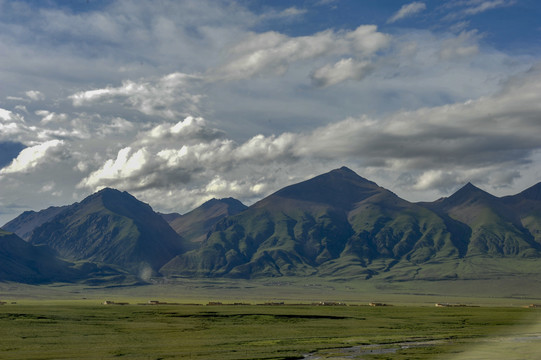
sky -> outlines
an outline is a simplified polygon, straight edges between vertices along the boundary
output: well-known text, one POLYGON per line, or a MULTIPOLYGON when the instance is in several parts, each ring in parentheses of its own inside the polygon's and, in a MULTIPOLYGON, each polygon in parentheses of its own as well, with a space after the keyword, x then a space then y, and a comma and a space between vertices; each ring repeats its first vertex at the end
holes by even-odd
POLYGON ((127 191, 158 211, 184 213, 212 198, 235 197, 248 205, 286 186, 343 166, 411 201, 431 201, 450 194, 469 182, 497 196, 515 194, 541 181, 541 2, 533 0, 428 0, 424 1, 372 0, 220 0, 146 1, 100 0, 0 0, 0 225, 27 211, 74 203, 106 186, 127 191))

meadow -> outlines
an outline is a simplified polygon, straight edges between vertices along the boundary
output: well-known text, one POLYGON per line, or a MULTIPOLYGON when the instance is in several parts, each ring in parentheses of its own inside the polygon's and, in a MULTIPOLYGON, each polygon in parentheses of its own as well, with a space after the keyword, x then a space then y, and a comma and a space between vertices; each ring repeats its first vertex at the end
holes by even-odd
POLYGON ((541 308, 526 308, 529 303, 541 303, 537 279, 497 279, 493 281, 408 282, 339 281, 335 279, 310 279, 280 278, 260 280, 199 280, 179 279, 145 286, 92 287, 81 284, 54 284, 35 286, 0 282, 0 300, 6 303, 0 307, 0 359, 7 359, 332 359, 439 359, 443 360, 488 359, 540 359, 541 353, 541 308), (346 306, 314 306, 321 301, 342 303, 346 306), (446 303, 465 306, 455 307, 434 307, 435 303, 446 303), (130 304, 124 305, 102 305, 105 300, 130 304), (148 305, 148 300, 158 300, 169 305, 148 305), (370 307, 368 302, 381 302, 390 306, 370 307), (222 305, 207 305, 214 302, 222 305))
MULTIPOLYGON (((524 350, 530 344, 535 359, 541 335, 535 331, 539 318, 537 310, 519 307, 455 307, 439 308, 432 306, 322 306, 286 304, 282 305, 102 305, 90 300, 64 301, 44 302, 28 301, 0 306, 0 358, 5 359, 276 359, 436 359, 465 359, 471 351, 491 342, 504 343, 501 339, 513 337, 524 350)), ((494 353, 488 352, 487 359, 497 359, 494 353)), ((503 355, 505 350, 497 351, 496 355, 503 355)))

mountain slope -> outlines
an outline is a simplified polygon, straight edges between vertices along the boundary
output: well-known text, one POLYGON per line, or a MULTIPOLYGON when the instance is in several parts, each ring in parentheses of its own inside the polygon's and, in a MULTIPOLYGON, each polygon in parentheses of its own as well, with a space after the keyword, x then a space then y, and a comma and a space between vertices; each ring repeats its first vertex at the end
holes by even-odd
POLYGON ((344 167, 280 190, 250 207, 238 215, 227 218, 218 224, 199 250, 190 252, 177 257, 163 267, 162 273, 170 275, 195 276, 220 276, 245 277, 295 275, 335 275, 370 276, 378 271, 382 271, 402 259, 414 263, 426 261, 440 257, 458 256, 459 252, 442 219, 428 209, 408 202, 376 184, 361 177, 344 167))
POLYGON ((425 203, 424 205, 442 216, 447 216, 469 228, 469 233, 466 255, 471 256, 479 255, 500 256, 539 256, 540 247, 534 240, 531 234, 522 224, 515 209, 509 206, 509 202, 494 196, 469 183, 448 198, 441 199, 433 203, 425 203))
POLYGON ((207 234, 216 223, 228 216, 235 215, 248 208, 238 200, 231 198, 224 199, 212 199, 206 202, 197 208, 185 214, 172 218, 168 223, 175 231, 185 239, 197 245, 206 239, 207 234))
POLYGON ((75 271, 69 267, 71 264, 57 259, 55 253, 48 246, 34 246, 26 242, 16 235, 10 232, 0 229, 0 281, 11 281, 27 283, 39 283, 55 281, 69 281, 74 279, 77 275, 75 271))
POLYGON ((513 212, 520 223, 530 234, 535 243, 541 245, 541 182, 514 196, 507 196, 501 199, 513 212))
POLYGON ((135 273, 151 270, 155 271, 173 257, 183 251, 184 242, 182 238, 172 230, 162 217, 155 213, 150 206, 139 201, 128 193, 106 188, 88 197, 79 203, 75 203, 58 214, 54 218, 38 227, 34 230, 30 240, 33 244, 46 244, 55 250, 64 258, 71 260, 84 260, 115 265, 135 273))
POLYGON ((20 237, 25 240, 29 239, 33 230, 53 218, 68 207, 66 205, 61 207, 51 207, 37 212, 35 211, 26 211, 14 219, 2 226, 4 230, 12 232, 16 234, 20 237))

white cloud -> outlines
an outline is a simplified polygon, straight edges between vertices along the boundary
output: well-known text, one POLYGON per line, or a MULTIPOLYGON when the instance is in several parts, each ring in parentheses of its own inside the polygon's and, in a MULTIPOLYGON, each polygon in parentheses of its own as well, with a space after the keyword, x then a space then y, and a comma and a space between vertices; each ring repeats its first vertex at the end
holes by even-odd
MULTIPOLYGON (((164 188, 177 187, 179 183, 189 183, 193 176, 204 173, 218 174, 247 166, 263 166, 275 163, 287 163, 295 160, 294 148, 297 136, 287 133, 277 136, 268 136, 258 135, 239 145, 232 140, 225 138, 222 132, 207 126, 204 119, 189 117, 175 124, 161 124, 146 132, 141 133, 132 144, 119 150, 116 158, 107 160, 100 168, 92 172, 80 182, 79 186, 94 189, 98 189, 107 186, 116 186, 124 189, 137 190, 145 188, 164 188)), ((260 191, 262 186, 253 189, 260 191)), ((250 189, 251 183, 244 187, 250 189)))
POLYGON ((194 81, 198 81, 199 76, 189 75, 177 72, 169 74, 153 81, 143 81, 135 82, 130 80, 124 81, 120 87, 107 87, 102 89, 98 89, 78 92, 70 96, 74 106, 81 106, 104 102, 109 103, 123 101, 124 105, 130 108, 133 108, 147 115, 168 118, 174 118, 191 113, 199 113, 198 105, 202 97, 201 95, 195 95, 190 93, 190 86, 194 81))
POLYGON ((323 87, 334 85, 349 79, 360 80, 370 73, 373 67, 368 61, 362 61, 358 62, 351 58, 343 59, 332 65, 327 65, 316 70, 311 76, 313 82, 316 86, 323 87))
POLYGON ((39 91, 35 90, 30 90, 25 92, 26 96, 32 100, 36 101, 40 100, 44 100, 45 98, 44 94, 39 91))
POLYGON ((0 170, 0 175, 3 175, 15 173, 23 173, 28 172, 35 168, 42 163, 47 160, 48 157, 58 154, 60 149, 64 142, 60 140, 51 140, 41 144, 23 149, 10 165, 0 170))
POLYGON ((213 71, 212 76, 218 79, 231 80, 248 78, 261 74, 284 74, 292 63, 316 58, 348 54, 352 54, 358 57, 368 57, 389 45, 390 36, 377 31, 377 27, 373 25, 363 25, 352 31, 336 32, 328 30, 309 36, 291 37, 275 32, 268 32, 261 34, 253 34, 229 50, 231 61, 213 71))
POLYGON ((281 11, 268 11, 264 13, 261 17, 263 19, 275 19, 288 18, 297 17, 303 15, 307 13, 307 9, 300 9, 296 7, 293 6, 285 9, 281 11))
POLYGON ((23 140, 22 137, 28 132, 29 128, 26 124, 24 117, 21 115, 5 109, 0 108, 0 141, 19 141, 23 140))
POLYGON ((8 100, 17 101, 21 101, 28 102, 28 100, 21 97, 15 96, 6 96, 7 101, 8 100))
MULTIPOLYGON (((238 1, 116 1, 103 3, 83 12, 68 7, 28 6, 23 2, 0 2, 0 98, 6 100, 0 112, 0 141, 18 142, 30 148, 52 141, 63 141, 63 161, 55 161, 55 147, 38 161, 49 166, 28 167, 34 174, 2 176, 0 186, 11 203, 27 203, 35 209, 46 204, 46 197, 31 197, 52 181, 65 193, 57 205, 81 199, 89 191, 104 186, 120 187, 157 206, 183 212, 211 197, 235 196, 247 201, 258 199, 275 189, 346 164, 363 175, 412 197, 451 188, 464 180, 478 179, 495 187, 519 183, 529 185, 539 179, 540 156, 531 155, 538 150, 539 89, 527 77, 541 81, 535 70, 501 88, 507 78, 531 65, 535 58, 497 51, 476 32, 466 32, 467 21, 441 32, 449 23, 440 19, 452 11, 463 21, 469 15, 514 3, 510 1, 458 0, 439 5, 414 29, 395 28, 392 37, 371 24, 351 28, 332 19, 344 9, 339 1, 319 1, 336 7, 328 23, 307 23, 329 9, 313 6, 314 2, 276 12, 263 5, 263 14, 252 13, 238 1), (298 21, 305 36, 295 36, 283 31, 298 21), (27 8, 16 14, 14 4, 27 8)), ((421 0, 416 7, 404 8, 403 17, 423 15, 430 3, 421 0)))
POLYGON ((5 122, 17 122, 24 123, 24 117, 18 114, 8 110, 0 108, 0 121, 5 122))
POLYGON ((156 126, 149 131, 141 134, 138 136, 143 144, 154 143, 158 141, 163 144, 167 141, 173 141, 175 142, 181 140, 187 141, 212 140, 222 137, 223 132, 208 126, 205 120, 201 117, 189 116, 175 123, 164 123, 156 126))
POLYGON ((399 20, 416 15, 426 9, 426 4, 422 2, 411 2, 413 3, 403 5, 394 15, 389 18, 388 23, 393 23, 399 20))
POLYGON ((442 47, 439 56, 442 60, 454 60, 465 57, 470 57, 479 53, 479 47, 477 43, 480 37, 474 29, 473 31, 465 31, 461 32, 458 36, 447 39, 442 42, 442 47))
POLYGON ((355 157, 366 166, 381 167, 398 172, 416 172, 418 177, 414 182, 416 189, 428 189, 443 184, 454 184, 474 175, 471 169, 482 175, 475 175, 482 183, 504 181, 517 177, 517 169, 529 164, 532 156, 541 146, 541 139, 537 136, 540 124, 535 120, 541 113, 541 69, 533 69, 525 75, 516 78, 505 86, 504 90, 496 95, 456 104, 421 109, 409 112, 399 112, 385 119, 376 120, 365 117, 358 119, 352 118, 317 129, 309 136, 298 139, 298 153, 304 157, 310 155, 327 159, 355 157), (502 168, 512 169, 512 174, 501 176, 502 168), (449 177, 449 167, 454 175, 449 177))
POLYGON ((125 119, 118 117, 114 117, 110 122, 99 125, 97 132, 99 135, 104 137, 110 135, 117 133, 124 133, 131 132, 135 128, 133 124, 129 121, 125 119))
POLYGON ((307 10, 305 9, 301 9, 294 7, 290 7, 286 9, 284 9, 281 13, 280 11, 280 15, 286 17, 303 15, 303 14, 307 13, 307 10))
POLYGON ((511 6, 515 4, 517 0, 498 0, 482 1, 476 0, 470 2, 471 6, 465 9, 464 13, 469 15, 473 15, 484 12, 488 10, 495 9, 495 8, 511 6))
POLYGON ((68 119, 68 115, 63 113, 59 114, 45 110, 39 110, 35 112, 35 114, 42 117, 41 121, 44 125, 45 124, 53 122, 62 122, 68 119))
POLYGON ((118 187, 130 191, 177 188, 181 184, 191 187, 197 184, 217 194, 229 191, 242 196, 241 190, 250 196, 261 193, 274 180, 262 181, 259 175, 263 173, 268 175, 271 168, 292 169, 302 163, 317 163, 320 168, 328 164, 354 163, 366 170, 384 169, 389 174, 409 174, 409 178, 401 182, 403 187, 418 191, 434 189, 447 190, 467 179, 497 187, 520 176, 517 170, 530 163, 532 154, 541 147, 538 118, 541 113, 541 69, 533 69, 526 74, 512 80, 496 95, 449 105, 422 108, 414 111, 401 111, 384 118, 359 117, 347 119, 317 128, 309 133, 285 133, 278 135, 257 135, 239 144, 228 138, 221 132, 208 126, 204 119, 189 117, 177 123, 161 124, 138 135, 136 140, 81 181, 79 186, 96 189, 106 186, 118 187), (220 136, 198 136, 202 134, 220 134, 220 136), (243 183, 239 174, 249 177, 243 183))

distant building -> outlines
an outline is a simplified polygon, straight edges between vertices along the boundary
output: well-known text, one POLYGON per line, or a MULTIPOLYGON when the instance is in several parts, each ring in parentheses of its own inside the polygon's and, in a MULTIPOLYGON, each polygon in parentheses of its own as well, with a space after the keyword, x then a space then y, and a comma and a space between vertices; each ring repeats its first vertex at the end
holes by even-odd
POLYGON ((341 302, 334 302, 322 301, 318 303, 314 303, 311 305, 318 306, 346 306, 346 304, 341 302))
POLYGON ((384 306, 388 306, 387 304, 379 302, 371 302, 370 301, 369 306, 375 307, 384 306))

